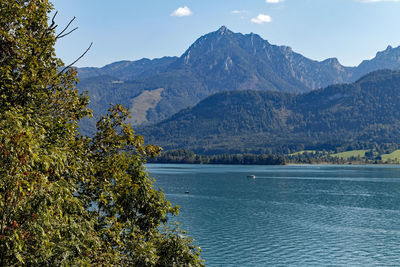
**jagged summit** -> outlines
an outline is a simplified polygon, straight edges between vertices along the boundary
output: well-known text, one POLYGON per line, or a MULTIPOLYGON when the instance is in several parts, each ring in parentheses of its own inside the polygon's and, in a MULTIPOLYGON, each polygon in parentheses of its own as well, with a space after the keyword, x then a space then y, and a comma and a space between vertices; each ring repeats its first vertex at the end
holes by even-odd
POLYGON ((400 69, 400 46, 396 47, 389 45, 385 50, 377 52, 375 57, 369 60, 364 60, 356 69, 353 74, 354 79, 361 78, 364 74, 381 69, 388 69, 395 70, 400 69))
POLYGON ((323 63, 328 64, 337 65, 341 65, 338 59, 339 58, 333 57, 332 58, 328 58, 323 61, 323 63))
POLYGON ((228 29, 225 25, 224 25, 220 27, 216 32, 222 35, 222 34, 233 33, 233 32, 228 29))
POLYGON ((376 54, 376 57, 378 57, 390 54, 397 51, 400 51, 400 46, 395 48, 390 45, 388 45, 386 49, 382 51, 378 51, 376 54))

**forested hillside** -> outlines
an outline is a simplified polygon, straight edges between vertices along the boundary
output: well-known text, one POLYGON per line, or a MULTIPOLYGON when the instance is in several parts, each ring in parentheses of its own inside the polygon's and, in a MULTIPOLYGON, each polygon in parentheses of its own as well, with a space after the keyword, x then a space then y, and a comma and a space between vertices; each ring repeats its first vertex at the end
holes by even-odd
POLYGON ((179 148, 190 149, 198 153, 209 154, 228 153, 262 153, 279 152, 286 153, 305 149, 330 149, 347 144, 356 145, 378 143, 400 143, 400 72, 385 70, 372 73, 351 84, 345 84, 330 86, 326 88, 299 95, 285 93, 262 91, 235 91, 219 93, 207 98, 192 108, 186 109, 166 120, 153 126, 142 127, 139 132, 144 135, 146 141, 158 143, 166 149, 179 148))

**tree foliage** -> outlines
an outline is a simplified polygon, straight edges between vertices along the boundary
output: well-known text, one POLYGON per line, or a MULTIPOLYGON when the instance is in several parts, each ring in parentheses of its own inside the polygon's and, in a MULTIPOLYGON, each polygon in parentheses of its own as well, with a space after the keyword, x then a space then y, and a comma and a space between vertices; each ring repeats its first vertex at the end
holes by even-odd
POLYGON ((143 165, 146 158, 158 154, 161 148, 144 144, 142 139, 124 121, 128 115, 125 109, 118 105, 111 108, 109 114, 99 120, 95 137, 87 138, 79 135, 77 122, 89 114, 87 96, 78 94, 76 87, 76 70, 65 67, 61 60, 56 57, 54 49, 55 42, 69 32, 67 28, 56 33, 57 25, 49 17, 53 5, 48 0, 0 0, 0 266, 26 265, 31 266, 90 265, 102 266, 117 265, 152 266, 195 266, 202 265, 198 248, 178 229, 166 228, 168 216, 178 214, 178 208, 172 206, 161 191, 156 190, 143 165))

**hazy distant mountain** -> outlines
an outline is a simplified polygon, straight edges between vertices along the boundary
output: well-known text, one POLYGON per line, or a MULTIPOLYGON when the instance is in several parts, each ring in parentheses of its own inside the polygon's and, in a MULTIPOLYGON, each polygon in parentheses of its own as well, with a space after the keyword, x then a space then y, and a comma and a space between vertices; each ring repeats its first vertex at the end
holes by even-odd
POLYGON ((400 69, 400 46, 396 48, 393 48, 389 45, 386 50, 377 53, 373 59, 369 60, 364 60, 358 67, 354 69, 353 75, 353 79, 357 79, 366 74, 373 71, 383 69, 400 69))
POLYGON ((278 151, 287 153, 287 149, 301 150, 306 147, 313 148, 331 148, 345 144, 362 143, 400 143, 400 72, 387 70, 372 73, 351 84, 334 85, 308 93, 296 95, 287 93, 262 91, 235 91, 218 93, 205 99, 195 106, 181 111, 170 118, 153 126, 139 128, 139 133, 144 135, 146 142, 158 144, 166 149, 179 148, 185 148, 202 153, 220 153, 261 152, 265 153, 278 151))
POLYGON ((177 57, 163 57, 163 58, 151 60, 146 58, 136 61, 121 61, 113 63, 101 68, 88 67, 86 68, 79 68, 79 78, 84 79, 99 76, 111 76, 121 80, 131 80, 148 76, 153 75, 158 72, 164 71, 166 67, 173 62, 177 61, 177 57))
POLYGON ((133 118, 131 122, 135 124, 146 124, 160 121, 167 118, 182 109, 194 105, 206 97, 218 92, 240 90, 265 90, 285 92, 308 92, 331 84, 351 82, 371 71, 384 68, 396 69, 400 67, 400 48, 393 49, 389 48, 383 52, 378 53, 375 59, 363 62, 359 67, 344 67, 334 58, 328 59, 321 62, 309 59, 293 51, 290 47, 273 45, 256 34, 246 34, 234 33, 222 26, 219 30, 200 37, 181 57, 167 57, 153 60, 145 59, 131 62, 125 61, 114 63, 101 68, 85 68, 79 69, 79 76, 81 80, 79 87, 82 91, 88 91, 92 97, 90 107, 95 110, 95 116, 103 113, 108 109, 106 103, 123 103, 131 109, 133 118))

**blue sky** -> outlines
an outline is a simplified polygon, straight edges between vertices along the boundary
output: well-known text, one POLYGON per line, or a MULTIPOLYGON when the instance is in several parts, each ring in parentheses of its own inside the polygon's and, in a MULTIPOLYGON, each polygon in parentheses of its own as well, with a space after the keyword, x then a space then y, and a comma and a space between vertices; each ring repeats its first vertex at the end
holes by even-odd
POLYGON ((199 37, 224 25, 234 32, 248 33, 252 32, 256 33, 273 44, 290 46, 296 51, 312 59, 321 60, 331 57, 337 57, 342 64, 350 66, 357 65, 364 59, 372 58, 377 51, 384 50, 389 45, 396 47, 400 45, 400 0, 225 0, 57 0, 54 4, 59 13, 57 21, 61 28, 71 17, 77 17, 73 25, 79 27, 78 31, 59 41, 56 48, 58 54, 66 63, 70 63, 86 49, 90 42, 95 43, 85 58, 75 65, 80 66, 103 66, 109 63, 121 60, 136 60, 144 57, 151 58, 166 56, 179 56, 199 37))

